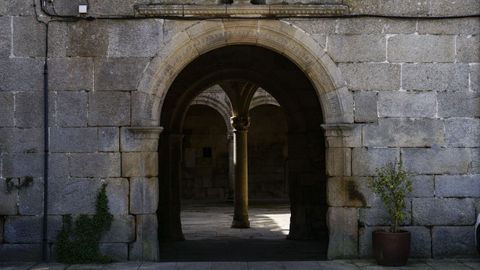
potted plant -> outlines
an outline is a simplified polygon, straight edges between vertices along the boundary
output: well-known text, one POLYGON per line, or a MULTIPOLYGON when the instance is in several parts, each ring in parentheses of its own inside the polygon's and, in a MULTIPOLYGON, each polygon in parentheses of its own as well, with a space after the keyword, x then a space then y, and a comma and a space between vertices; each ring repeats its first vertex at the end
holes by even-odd
POLYGON ((384 230, 377 230, 372 232, 373 250, 374 256, 378 264, 388 266, 402 266, 406 264, 409 256, 411 237, 410 232, 401 230, 399 228, 400 223, 406 218, 406 197, 412 190, 412 183, 408 177, 408 173, 404 170, 402 161, 395 163, 390 163, 383 167, 377 170, 378 177, 374 178, 370 183, 370 187, 380 198, 384 204, 387 210, 391 220, 391 225, 388 231, 384 230))

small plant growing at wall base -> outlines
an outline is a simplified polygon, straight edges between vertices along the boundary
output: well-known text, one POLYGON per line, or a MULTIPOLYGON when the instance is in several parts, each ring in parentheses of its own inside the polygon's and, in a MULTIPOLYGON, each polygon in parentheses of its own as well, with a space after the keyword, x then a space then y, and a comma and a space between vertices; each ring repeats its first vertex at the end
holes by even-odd
POLYGON ((80 215, 73 224, 71 215, 64 216, 64 225, 58 236, 57 252, 59 261, 65 263, 73 264, 74 263, 89 263, 93 262, 102 263, 106 263, 111 262, 111 258, 100 254, 99 247, 99 242, 104 233, 109 230, 114 217, 109 213, 108 200, 106 193, 106 184, 103 184, 97 196, 96 203, 96 212, 94 216, 80 215))
POLYGON ((389 231, 379 230, 373 232, 372 236, 374 256, 380 265, 393 266, 400 266, 405 265, 408 260, 410 250, 411 234, 407 231, 399 230, 399 224, 406 218, 406 196, 413 190, 412 183, 408 177, 408 173, 404 170, 402 161, 395 163, 390 163, 383 167, 377 170, 378 177, 374 178, 370 183, 370 188, 380 197, 386 208, 391 220, 391 225, 389 231))

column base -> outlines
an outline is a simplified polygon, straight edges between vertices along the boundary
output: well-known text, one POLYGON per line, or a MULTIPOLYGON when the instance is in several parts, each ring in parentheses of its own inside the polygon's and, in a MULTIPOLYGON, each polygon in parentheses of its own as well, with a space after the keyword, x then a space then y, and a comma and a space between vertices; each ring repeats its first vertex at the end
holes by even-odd
POLYGON ((233 220, 231 227, 232 228, 250 228, 250 223, 248 219, 248 218, 245 220, 233 220))

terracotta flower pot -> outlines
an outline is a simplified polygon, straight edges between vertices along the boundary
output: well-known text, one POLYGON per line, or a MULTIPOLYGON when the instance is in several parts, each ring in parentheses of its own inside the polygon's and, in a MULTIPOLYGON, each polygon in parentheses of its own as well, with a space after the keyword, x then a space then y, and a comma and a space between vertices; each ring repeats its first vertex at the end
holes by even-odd
POLYGON ((382 230, 379 230, 372 232, 373 250, 374 256, 376 260, 379 265, 388 266, 402 266, 407 263, 410 251, 411 236, 410 232, 406 231, 401 231, 394 233, 382 230))

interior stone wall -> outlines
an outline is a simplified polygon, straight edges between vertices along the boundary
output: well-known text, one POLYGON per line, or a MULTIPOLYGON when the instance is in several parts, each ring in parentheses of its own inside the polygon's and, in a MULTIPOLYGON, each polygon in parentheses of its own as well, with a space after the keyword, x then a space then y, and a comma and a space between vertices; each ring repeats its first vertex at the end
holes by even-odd
MULTIPOLYGON (((43 70, 48 43, 49 129, 50 146, 49 153, 49 244, 54 258, 55 237, 65 214, 92 214, 95 195, 102 182, 107 182, 111 210, 115 218, 111 231, 102 239, 101 250, 119 260, 134 259, 154 260, 159 257, 156 240, 158 193, 158 129, 137 129, 144 121, 145 111, 152 112, 161 102, 161 97, 150 96, 138 90, 142 78, 156 76, 148 70, 171 49, 173 37, 178 41, 187 34, 182 31, 203 22, 197 20, 108 18, 108 16, 126 16, 134 14, 133 4, 143 1, 90 1, 91 20, 66 21, 60 17, 46 24, 53 17, 43 13, 29 0, 0 1, 0 253, 5 260, 39 260, 41 255, 41 227, 43 192, 43 70), (6 182, 20 183, 31 176, 33 185, 7 192, 6 182)), ((335 67, 339 69, 348 89, 344 94, 353 97, 353 122, 348 126, 326 126, 329 220, 331 257, 365 257, 371 255, 371 230, 388 225, 385 210, 367 187, 368 180, 375 176, 375 169, 390 161, 402 159, 414 182, 414 192, 410 195, 404 229, 411 231, 413 239, 412 255, 416 257, 434 257, 475 256, 473 223, 480 212, 480 69, 478 1, 419 1, 420 5, 407 1, 342 1, 350 6, 352 15, 384 15, 388 17, 328 18, 283 18, 280 22, 294 27, 299 35, 311 37, 322 50, 318 53, 332 59, 335 67)), ((57 15, 76 15, 76 8, 67 1, 55 1, 57 15)), ((213 20, 212 24, 230 23, 258 29, 257 20, 244 21, 213 20)))

